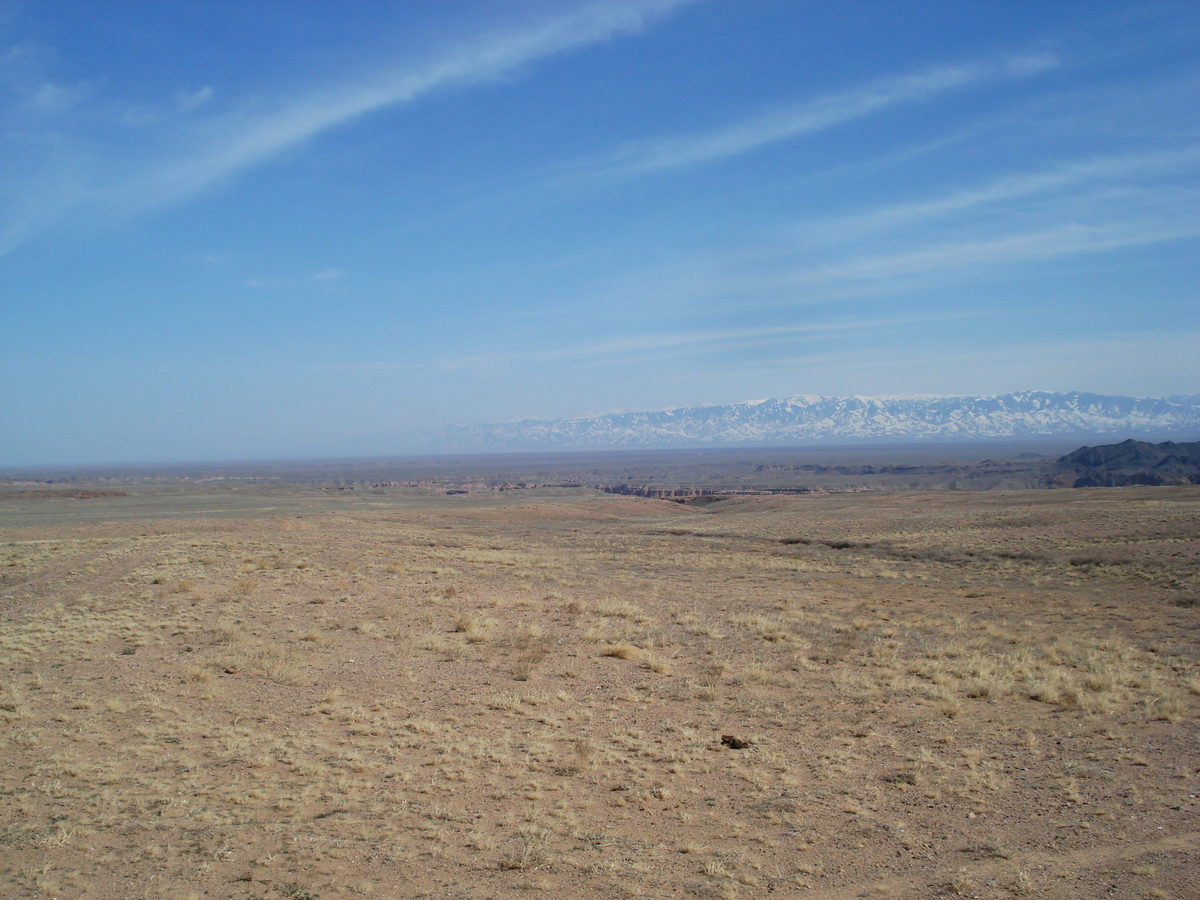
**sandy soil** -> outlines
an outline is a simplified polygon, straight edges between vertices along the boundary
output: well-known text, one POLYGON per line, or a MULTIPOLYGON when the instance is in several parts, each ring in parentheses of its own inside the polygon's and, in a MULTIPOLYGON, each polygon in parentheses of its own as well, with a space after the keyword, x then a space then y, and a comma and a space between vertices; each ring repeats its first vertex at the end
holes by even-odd
POLYGON ((974 494, 916 493, 737 498, 697 506, 584 492, 380 501, 247 502, 230 513, 209 500, 131 515, 128 497, 62 498, 45 514, 10 501, 0 511, 0 889, 6 898, 681 897, 927 898, 1200 898, 1200 644, 1200 488, 1158 488, 974 494))

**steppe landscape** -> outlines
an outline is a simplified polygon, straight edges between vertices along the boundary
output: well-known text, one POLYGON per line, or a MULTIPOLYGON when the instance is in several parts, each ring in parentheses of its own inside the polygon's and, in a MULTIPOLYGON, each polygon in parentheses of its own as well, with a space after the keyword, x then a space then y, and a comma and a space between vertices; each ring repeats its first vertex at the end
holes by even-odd
POLYGON ((667 500, 575 487, 445 487, 326 479, 0 485, 0 794, 0 894, 7 898, 620 898, 1200 898, 1200 645, 1200 486, 977 491, 891 490, 694 496, 667 500))

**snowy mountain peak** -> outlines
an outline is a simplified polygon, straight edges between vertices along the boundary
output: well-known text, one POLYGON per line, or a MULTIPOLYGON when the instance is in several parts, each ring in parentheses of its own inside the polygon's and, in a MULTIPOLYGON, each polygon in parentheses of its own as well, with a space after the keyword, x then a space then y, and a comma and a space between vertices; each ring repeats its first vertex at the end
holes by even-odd
POLYGON ((425 437, 421 445, 452 451, 549 450, 791 444, 824 441, 960 439, 1055 435, 1098 436, 1200 436, 1200 395, 1183 395, 1168 399, 1122 397, 1076 392, 1027 391, 1002 395, 938 397, 882 397, 860 396, 837 398, 800 394, 784 399, 754 400, 725 405, 614 413, 576 419, 530 420, 478 426, 452 426, 425 437))

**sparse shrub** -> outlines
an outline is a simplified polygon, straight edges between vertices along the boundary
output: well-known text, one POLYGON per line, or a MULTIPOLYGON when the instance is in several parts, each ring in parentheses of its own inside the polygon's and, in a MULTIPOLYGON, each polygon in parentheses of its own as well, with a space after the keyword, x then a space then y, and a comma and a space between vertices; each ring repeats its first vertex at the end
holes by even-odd
POLYGON ((946 718, 956 718, 961 712, 961 706, 956 702, 952 700, 943 700, 937 704, 938 712, 946 718))
POLYGON ((247 636, 243 629, 235 622, 227 619, 222 619, 217 623, 212 632, 213 643, 224 644, 238 643, 246 640, 247 636))
POLYGON ((1104 671, 1093 671, 1084 677, 1084 684, 1090 691, 1101 693, 1109 692, 1115 690, 1117 686, 1117 682, 1112 673, 1104 671))
POLYGON ((526 681, 541 663, 547 655, 547 648, 540 646, 524 647, 519 651, 513 662, 513 670, 514 678, 519 681, 526 681))
POLYGON ((642 659, 645 653, 639 648, 629 643, 619 643, 617 644, 611 644, 602 652, 602 656, 619 658, 625 660, 642 659))
POLYGON ((978 884, 974 878, 965 870, 960 870, 951 881, 946 884, 945 889, 948 894, 959 896, 964 896, 972 894, 978 889, 978 884))
POLYGON ((1033 885, 1032 880, 1026 870, 1018 870, 1014 875, 1004 886, 1009 893, 1015 896, 1025 896, 1031 893, 1033 889, 1033 885))
POLYGON ((1155 698, 1150 701, 1149 706, 1151 714, 1154 719, 1175 723, 1182 719, 1186 710, 1186 704, 1181 696, 1173 694, 1155 698))
POLYGON ((496 623, 475 614, 468 614, 457 617, 454 632, 464 634, 469 643, 482 643, 491 640, 491 630, 496 623))
POLYGON ((597 614, 604 617, 627 618, 637 618, 643 615, 643 609, 636 604, 626 601, 602 601, 595 606, 597 614))
POLYGON ((595 761, 598 747, 590 738, 584 737, 574 741, 570 758, 561 766, 556 769, 556 774, 563 775, 575 775, 592 767, 595 761))
POLYGON ((527 827, 520 830, 515 838, 517 845, 516 849, 504 857, 500 864, 500 868, 512 870, 526 870, 544 867, 549 862, 549 835, 539 828, 527 827))
POLYGON ((6 681, 0 685, 0 713, 7 713, 12 715, 3 716, 4 720, 10 722, 20 717, 21 705, 23 695, 20 687, 15 681, 6 681))
POLYGON ((184 667, 183 674, 184 680, 188 682, 201 684, 208 683, 211 679, 211 672, 203 667, 192 665, 184 667))
POLYGON ((308 890, 295 883, 286 883, 278 886, 278 891, 290 900, 319 900, 320 894, 308 890))

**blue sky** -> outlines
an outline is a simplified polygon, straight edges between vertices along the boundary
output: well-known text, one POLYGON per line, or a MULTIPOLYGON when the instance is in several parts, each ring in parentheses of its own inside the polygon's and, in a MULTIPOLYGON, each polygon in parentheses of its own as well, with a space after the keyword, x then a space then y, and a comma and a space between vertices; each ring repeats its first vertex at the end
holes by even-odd
POLYGON ((133 2, 126 0, 0 3, 0 462, 6 465, 387 454, 410 432, 447 425, 811 394, 987 394, 1039 388, 1147 396, 1200 392, 1200 6, 1192 2, 801 2, 797 0, 627 0, 623 2, 133 2))

